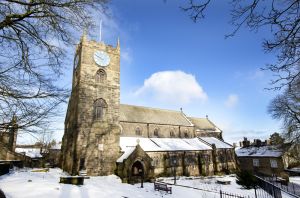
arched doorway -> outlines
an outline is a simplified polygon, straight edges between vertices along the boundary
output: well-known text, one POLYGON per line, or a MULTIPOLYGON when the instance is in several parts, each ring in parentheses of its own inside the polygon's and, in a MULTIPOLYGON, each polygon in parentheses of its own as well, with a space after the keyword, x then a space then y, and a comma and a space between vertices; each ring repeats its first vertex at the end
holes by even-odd
POLYGON ((136 161, 132 164, 131 171, 130 183, 137 183, 141 182, 142 183, 145 177, 145 170, 144 166, 141 161, 136 161))
POLYGON ((144 169, 143 164, 139 161, 137 161, 133 163, 131 170, 131 175, 134 176, 144 176, 144 169))

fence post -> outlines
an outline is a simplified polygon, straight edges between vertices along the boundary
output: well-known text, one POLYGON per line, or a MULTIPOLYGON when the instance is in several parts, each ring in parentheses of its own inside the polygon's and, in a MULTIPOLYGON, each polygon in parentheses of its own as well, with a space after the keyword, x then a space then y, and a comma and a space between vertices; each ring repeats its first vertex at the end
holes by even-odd
POLYGON ((222 191, 220 189, 220 198, 222 198, 222 191))
POLYGON ((257 198, 257 195, 256 186, 254 187, 255 193, 255 198, 257 198))
POLYGON ((294 194, 297 194, 295 192, 295 188, 294 183, 290 183, 294 186, 293 187, 294 194))

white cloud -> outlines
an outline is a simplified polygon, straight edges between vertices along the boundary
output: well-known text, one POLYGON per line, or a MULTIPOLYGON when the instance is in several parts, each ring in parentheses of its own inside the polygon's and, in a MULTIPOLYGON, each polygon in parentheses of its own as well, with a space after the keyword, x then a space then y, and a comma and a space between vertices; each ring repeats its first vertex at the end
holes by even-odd
POLYGON ((225 102, 225 106, 229 108, 232 108, 236 106, 239 100, 239 99, 238 95, 234 94, 230 94, 225 102))
POLYGON ((199 100, 203 102, 207 100, 207 95, 199 84, 194 76, 186 73, 182 71, 162 71, 153 74, 147 79, 144 81, 144 85, 135 92, 135 94, 140 96, 143 95, 151 96, 153 98, 160 101, 175 104, 185 104, 189 103, 193 100, 199 100))

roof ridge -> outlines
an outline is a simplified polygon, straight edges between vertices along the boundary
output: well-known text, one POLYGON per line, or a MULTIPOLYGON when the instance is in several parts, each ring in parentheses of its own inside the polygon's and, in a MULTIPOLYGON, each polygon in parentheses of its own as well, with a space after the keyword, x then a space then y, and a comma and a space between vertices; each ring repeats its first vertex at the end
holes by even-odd
POLYGON ((193 119, 206 119, 208 118, 203 118, 197 117, 187 116, 188 118, 193 119))
POLYGON ((181 113, 186 120, 192 125, 190 126, 195 126, 192 122, 192 121, 188 119, 188 115, 187 117, 186 115, 182 110, 181 113))
POLYGON ((119 104, 122 105, 131 106, 135 107, 148 109, 159 110, 167 111, 181 113, 181 111, 172 110, 168 109, 165 109, 153 107, 149 107, 136 105, 126 104, 119 104))

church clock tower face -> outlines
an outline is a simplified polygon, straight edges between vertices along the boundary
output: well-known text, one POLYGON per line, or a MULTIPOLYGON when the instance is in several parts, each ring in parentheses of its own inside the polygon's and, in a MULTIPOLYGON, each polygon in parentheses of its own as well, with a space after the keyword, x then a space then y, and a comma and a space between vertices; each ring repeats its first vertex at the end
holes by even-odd
POLYGON ((98 51, 98 50, 94 52, 94 61, 95 61, 97 65, 102 66, 104 67, 109 65, 110 61, 110 57, 109 56, 106 52, 102 51, 98 51))

